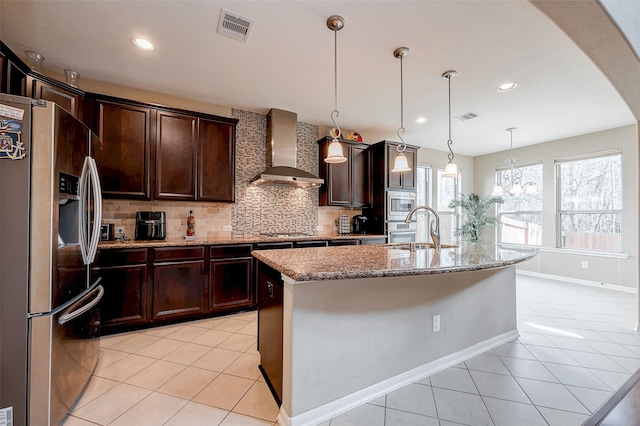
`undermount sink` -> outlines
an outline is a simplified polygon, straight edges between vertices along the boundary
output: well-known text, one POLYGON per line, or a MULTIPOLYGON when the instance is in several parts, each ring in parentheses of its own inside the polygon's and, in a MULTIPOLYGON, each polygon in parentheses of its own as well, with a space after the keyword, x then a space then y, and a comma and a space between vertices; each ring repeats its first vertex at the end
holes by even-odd
MULTIPOLYGON (((427 249, 432 249, 436 246, 432 243, 388 243, 383 245, 384 248, 390 249, 394 249, 411 250, 411 246, 413 244, 414 250, 427 249)), ((456 245, 442 244, 440 248, 445 249, 457 248, 460 246, 456 245)))

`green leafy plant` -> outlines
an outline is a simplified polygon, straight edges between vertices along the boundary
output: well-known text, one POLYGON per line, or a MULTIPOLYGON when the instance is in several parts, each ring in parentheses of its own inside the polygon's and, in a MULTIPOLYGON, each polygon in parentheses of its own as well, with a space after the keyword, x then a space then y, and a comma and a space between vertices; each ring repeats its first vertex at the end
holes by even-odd
POLYGON ((449 204, 449 208, 455 208, 460 207, 462 210, 462 226, 455 229, 455 236, 461 236, 465 241, 472 242, 479 242, 481 231, 485 228, 490 225, 496 226, 499 222, 498 218, 488 214, 489 208, 498 203, 503 203, 502 198, 489 196, 483 199, 473 192, 468 194, 461 194, 460 199, 452 200, 449 204))

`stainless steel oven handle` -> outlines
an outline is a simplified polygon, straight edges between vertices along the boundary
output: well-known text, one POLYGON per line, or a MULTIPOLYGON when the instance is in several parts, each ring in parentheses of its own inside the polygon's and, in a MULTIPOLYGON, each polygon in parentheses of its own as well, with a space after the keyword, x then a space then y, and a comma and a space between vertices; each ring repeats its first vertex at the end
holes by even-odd
POLYGON ((58 320, 58 324, 62 325, 80 316, 94 307, 99 303, 102 298, 104 294, 104 289, 102 285, 98 285, 92 292, 87 295, 92 294, 96 292, 98 293, 95 298, 85 305, 80 308, 76 310, 60 316, 58 320))

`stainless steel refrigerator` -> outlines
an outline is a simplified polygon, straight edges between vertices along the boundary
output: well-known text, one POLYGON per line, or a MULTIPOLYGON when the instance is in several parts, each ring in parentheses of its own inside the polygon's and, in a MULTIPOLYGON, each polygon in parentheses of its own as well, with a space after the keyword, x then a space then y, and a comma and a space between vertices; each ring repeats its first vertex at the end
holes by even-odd
POLYGON ((100 185, 94 161, 91 157, 92 133, 83 123, 53 103, 0 94, 0 408, 12 407, 14 426, 58 425, 76 402, 86 386, 97 363, 99 354, 99 302, 104 291, 99 278, 91 280, 90 267, 97 249, 102 211, 100 185))

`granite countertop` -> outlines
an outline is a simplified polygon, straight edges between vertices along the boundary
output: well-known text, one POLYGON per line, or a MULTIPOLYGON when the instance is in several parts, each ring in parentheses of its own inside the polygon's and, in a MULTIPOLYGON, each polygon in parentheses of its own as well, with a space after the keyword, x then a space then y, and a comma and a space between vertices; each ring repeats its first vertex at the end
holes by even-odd
POLYGON ((416 249, 414 253, 400 245, 365 245, 252 251, 254 257, 296 281, 307 281, 434 274, 470 271, 497 268, 512 265, 531 258, 537 254, 538 250, 525 247, 520 248, 504 247, 497 244, 478 244, 444 248, 438 251, 433 248, 416 249))
POLYGON ((305 241, 330 240, 345 240, 379 238, 384 238, 384 235, 374 234, 317 234, 319 235, 299 236, 279 236, 275 237, 259 236, 243 236, 220 238, 209 238, 203 237, 192 240, 188 240, 184 238, 176 238, 161 240, 135 240, 131 239, 125 240, 101 241, 98 246, 99 249, 113 249, 134 248, 157 247, 170 247, 208 245, 239 244, 265 243, 276 242, 305 241))

